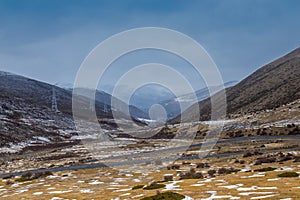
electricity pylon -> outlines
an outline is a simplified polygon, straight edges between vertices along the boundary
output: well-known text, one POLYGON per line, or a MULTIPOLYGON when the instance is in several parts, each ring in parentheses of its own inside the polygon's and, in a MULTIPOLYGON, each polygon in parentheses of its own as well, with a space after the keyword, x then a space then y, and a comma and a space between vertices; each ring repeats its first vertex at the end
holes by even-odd
POLYGON ((59 112, 57 104, 57 100, 55 90, 53 87, 52 92, 52 106, 51 104, 52 111, 59 112))

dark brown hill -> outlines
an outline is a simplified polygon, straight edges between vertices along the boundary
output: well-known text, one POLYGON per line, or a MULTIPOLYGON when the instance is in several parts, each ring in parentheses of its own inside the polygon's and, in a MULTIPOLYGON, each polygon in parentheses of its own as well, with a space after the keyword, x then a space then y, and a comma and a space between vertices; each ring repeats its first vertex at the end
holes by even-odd
MULTIPOLYGON (((227 103, 227 114, 246 113, 268 109, 272 109, 300 98, 300 48, 297 49, 286 55, 266 65, 259 69, 236 85, 226 89, 227 103)), ((185 111, 185 114, 189 113, 192 117, 193 114, 194 106, 200 106, 201 120, 208 120, 210 115, 210 97, 194 105, 185 111)), ((172 120, 171 123, 179 122, 180 116, 179 116, 172 120)))

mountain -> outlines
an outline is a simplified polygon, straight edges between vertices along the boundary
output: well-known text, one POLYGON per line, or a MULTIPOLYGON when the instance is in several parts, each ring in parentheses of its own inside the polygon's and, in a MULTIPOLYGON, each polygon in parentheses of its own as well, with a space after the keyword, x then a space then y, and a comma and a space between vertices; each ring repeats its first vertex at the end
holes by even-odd
POLYGON ((0 72, 0 147, 20 148, 34 143, 45 142, 56 142, 66 140, 74 135, 75 130, 72 118, 71 105, 72 100, 70 92, 60 88, 44 83, 17 75, 5 72, 0 72), (58 100, 58 105, 60 113, 51 110, 51 104, 52 88, 55 88, 56 93, 58 100))
MULTIPOLYGON (((116 111, 117 109, 118 108, 120 112, 121 112, 127 109, 128 105, 124 102, 118 99, 103 91, 96 90, 95 95, 95 101, 99 103, 100 111, 100 112, 105 110, 107 112, 111 114, 112 110, 113 109, 116 111), (113 108, 112 107, 111 103, 112 101, 115 103, 117 108, 113 108)), ((149 117, 147 113, 132 105, 129 105, 129 110, 130 116, 128 117, 131 117, 135 119, 140 119, 140 118, 144 119, 148 119, 149 117)), ((91 93, 93 90, 86 88, 76 88, 77 93, 78 93, 85 97, 89 97, 91 93)), ((98 110, 96 110, 97 112, 98 115, 98 110)), ((112 115, 109 116, 112 118, 112 115)))
MULTIPOLYGON (((187 94, 160 102, 158 103, 161 105, 165 108, 169 119, 173 118, 174 116, 178 116, 181 112, 180 106, 180 102, 183 106, 183 111, 189 107, 187 106, 189 106, 196 102, 194 98, 196 94, 196 101, 200 101, 205 99, 209 97, 210 96, 209 89, 211 89, 213 91, 217 91, 221 89, 223 87, 219 86, 215 86, 210 88, 206 87, 202 89, 196 91, 195 94, 187 94)), ((231 81, 224 83, 224 85, 225 89, 226 88, 234 86, 236 83, 237 85, 237 81, 231 81)))
POLYGON ((132 105, 142 110, 147 113, 148 113, 151 106, 155 104, 159 104, 160 102, 167 101, 171 99, 175 98, 174 94, 170 91, 161 86, 154 84, 149 84, 135 91, 132 95, 130 99, 130 105, 132 105))
MULTIPOLYGON (((17 145, 16 149, 30 144, 56 142, 60 142, 70 140, 73 136, 77 134, 74 126, 72 112, 72 91, 60 88, 56 86, 45 83, 14 74, 0 71, 0 147, 17 145), (53 90, 54 90, 57 101, 58 112, 51 110, 51 103, 53 90)), ((96 94, 95 108, 98 119, 112 119, 111 106, 100 100, 112 98, 111 96, 98 91, 96 94)), ((117 114, 126 118, 132 117, 134 118, 145 117, 144 113, 136 108, 131 108, 136 116, 128 116, 116 109, 117 114)), ((89 102, 91 101, 83 96, 75 100, 85 102, 89 102)), ((123 102, 119 101, 118 105, 128 106, 123 102)), ((110 129, 109 125, 105 125, 110 129)))
MULTIPOLYGON (((171 92, 161 86, 153 84, 150 84, 139 89, 132 95, 130 100, 130 104, 138 108, 148 114, 152 105, 159 104, 165 108, 168 119, 170 119, 180 114, 181 113, 180 102, 183 106, 183 110, 187 109, 189 106, 198 101, 200 101, 210 96, 208 87, 199 90, 194 93, 196 94, 185 94, 177 97, 171 92), (196 95, 197 99, 194 99, 194 95, 196 95)), ((230 87, 236 84, 238 82, 236 81, 225 82, 224 87, 230 87)), ((218 86, 214 86, 214 87, 209 89, 214 89, 214 91, 219 91, 222 87, 218 86)))
MULTIPOLYGON (((259 69, 236 85, 226 89, 227 107, 227 114, 240 114, 254 112, 262 110, 271 109, 275 108, 281 105, 286 104, 295 100, 300 99, 300 86, 299 82, 300 72, 300 48, 298 48, 282 57, 266 65, 259 69)), ((210 118, 210 98, 208 98, 195 104, 186 110, 184 114, 192 116, 195 106, 199 106, 201 115, 200 120, 206 120, 210 118)), ((178 116, 170 121, 170 123, 178 123, 181 116, 178 116)))

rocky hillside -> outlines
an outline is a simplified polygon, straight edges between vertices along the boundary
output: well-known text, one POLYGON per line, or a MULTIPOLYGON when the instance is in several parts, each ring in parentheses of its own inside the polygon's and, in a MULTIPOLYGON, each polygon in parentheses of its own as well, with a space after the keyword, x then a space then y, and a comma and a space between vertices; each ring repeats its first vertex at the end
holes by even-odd
MULTIPOLYGON (((33 144, 70 141, 76 133, 72 117, 72 91, 63 89, 52 85, 10 73, 0 71, 0 147, 10 147, 9 151, 15 148, 21 148, 33 144), (59 112, 52 111, 51 106, 51 102, 53 89, 55 90, 59 112)), ((101 102, 102 98, 106 100, 111 98, 111 96, 105 93, 97 92, 95 106, 98 118, 101 119, 111 119, 112 117, 110 105, 106 105, 106 101, 101 102)), ((132 117, 142 117, 146 115, 143 112, 133 107, 133 113, 137 115, 132 117)), ((85 97, 79 98, 79 100, 84 101, 90 101, 85 97)), ((126 103, 120 102, 121 106, 126 103)))
MULTIPOLYGON (((290 53, 262 67, 233 87, 226 89, 227 101, 227 113, 229 114, 248 113, 262 110, 275 108, 281 105, 300 99, 300 86, 299 82, 300 72, 300 47, 290 53)), ((210 118, 210 97, 194 105, 185 112, 191 115, 193 114, 194 106, 200 106, 201 118, 206 120, 210 118)), ((179 122, 179 117, 174 118, 171 123, 179 122)))

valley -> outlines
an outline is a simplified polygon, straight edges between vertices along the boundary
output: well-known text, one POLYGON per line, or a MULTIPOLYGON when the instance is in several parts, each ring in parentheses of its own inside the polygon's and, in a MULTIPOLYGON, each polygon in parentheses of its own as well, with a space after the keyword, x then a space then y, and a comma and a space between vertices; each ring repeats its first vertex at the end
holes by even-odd
POLYGON ((57 146, 50 148, 34 146, 0 157, 0 177, 2 181, 0 185, 0 198, 29 199, 38 199, 42 197, 47 199, 140 199, 167 192, 171 192, 184 195, 186 199, 297 199, 300 194, 299 176, 300 172, 300 142, 299 125, 300 101, 298 100, 271 110, 270 109, 246 115, 233 115, 228 119, 224 121, 224 127, 216 144, 205 158, 200 159, 202 148, 209 144, 214 140, 205 141, 205 134, 211 121, 176 125, 170 125, 164 130, 170 132, 166 135, 182 133, 182 131, 196 133, 192 145, 186 146, 184 141, 170 143, 170 139, 133 139, 123 138, 116 133, 117 137, 104 142, 89 138, 78 140, 79 143, 57 146), (95 153, 89 151, 85 144, 95 144, 100 147, 95 153), (296 173, 296 177, 278 177, 285 172, 296 173), (175 150, 187 148, 185 153, 179 156, 175 150), (150 185, 158 185, 156 189, 144 189, 150 185), (168 157, 163 156, 166 151, 168 157))

